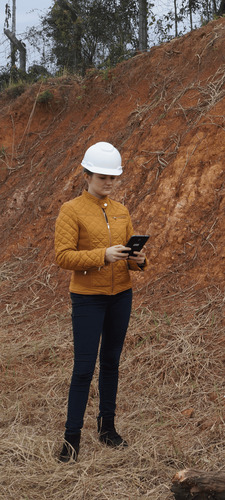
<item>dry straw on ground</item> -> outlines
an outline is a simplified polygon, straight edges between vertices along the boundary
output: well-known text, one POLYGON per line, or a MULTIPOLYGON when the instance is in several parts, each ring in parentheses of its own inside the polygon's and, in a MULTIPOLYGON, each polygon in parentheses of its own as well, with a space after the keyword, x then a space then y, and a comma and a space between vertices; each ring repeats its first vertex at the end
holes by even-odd
POLYGON ((177 470, 192 467, 205 470, 221 470, 224 466, 225 457, 224 436, 224 329, 223 314, 224 296, 219 290, 206 290, 202 293, 193 290, 186 295, 179 291, 174 294, 162 294, 160 303, 150 295, 143 297, 144 307, 134 307, 121 363, 116 424, 119 431, 130 442, 126 450, 109 450, 98 442, 96 427, 96 418, 98 411, 97 366, 91 389, 85 420, 78 463, 60 464, 57 459, 63 436, 69 381, 72 368, 72 342, 69 305, 64 305, 56 291, 52 269, 41 269, 31 261, 20 260, 1 268, 2 293, 1 326, 1 452, 0 475, 1 479, 0 500, 7 500, 72 500, 134 500, 138 499, 171 500, 171 479, 177 470), (32 272, 34 279, 31 285, 29 278, 32 272))

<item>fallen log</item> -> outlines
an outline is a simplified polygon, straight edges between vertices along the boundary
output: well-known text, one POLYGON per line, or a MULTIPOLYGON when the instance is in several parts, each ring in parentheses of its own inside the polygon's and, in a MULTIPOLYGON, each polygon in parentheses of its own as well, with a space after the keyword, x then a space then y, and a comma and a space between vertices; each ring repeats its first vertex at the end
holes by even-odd
POLYGON ((171 490, 174 494, 175 500, 225 500, 225 472, 207 472, 199 471, 192 469, 187 470, 183 470, 176 473, 172 480, 173 486, 172 484, 171 490))

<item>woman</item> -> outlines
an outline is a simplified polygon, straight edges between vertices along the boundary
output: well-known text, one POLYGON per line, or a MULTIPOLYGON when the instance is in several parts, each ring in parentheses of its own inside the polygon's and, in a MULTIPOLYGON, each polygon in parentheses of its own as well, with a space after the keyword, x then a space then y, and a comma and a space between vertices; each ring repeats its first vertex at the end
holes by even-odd
POLYGON ((90 385, 95 367, 99 344, 101 338, 99 382, 99 394, 100 398, 98 422, 99 440, 109 446, 127 446, 126 442, 115 430, 114 421, 118 380, 119 361, 130 317, 132 297, 129 269, 136 270, 144 269, 147 263, 144 252, 135 252, 135 256, 129 257, 126 243, 134 232, 128 210, 121 204, 108 198, 113 187, 117 176, 121 175, 122 171, 120 152, 109 143, 99 142, 90 147, 85 153, 82 163, 88 188, 81 196, 63 204, 56 222, 55 246, 57 263, 61 267, 72 271, 70 290, 72 305, 72 320, 74 340, 74 365, 69 394, 65 438, 59 461, 68 462, 72 457, 75 461, 78 455, 84 415, 87 403, 90 385))

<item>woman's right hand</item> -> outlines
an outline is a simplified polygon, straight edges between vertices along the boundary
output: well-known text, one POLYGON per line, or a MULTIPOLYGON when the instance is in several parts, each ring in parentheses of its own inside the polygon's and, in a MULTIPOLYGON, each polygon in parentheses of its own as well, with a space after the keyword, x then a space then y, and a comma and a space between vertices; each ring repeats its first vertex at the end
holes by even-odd
POLYGON ((106 250, 105 257, 105 261, 108 262, 112 263, 122 259, 122 260, 126 260, 127 259, 129 255, 128 253, 130 249, 129 247, 126 247, 122 245, 114 245, 116 246, 108 247, 106 250))

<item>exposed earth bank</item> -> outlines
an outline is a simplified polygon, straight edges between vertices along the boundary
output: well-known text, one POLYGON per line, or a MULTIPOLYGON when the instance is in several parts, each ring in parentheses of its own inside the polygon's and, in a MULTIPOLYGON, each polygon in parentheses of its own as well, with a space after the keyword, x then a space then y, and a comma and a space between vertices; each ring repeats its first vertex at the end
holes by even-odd
POLYGON ((90 71, 85 79, 67 76, 38 83, 25 89, 11 88, 0 95, 0 272, 1 414, 0 471, 2 491, 1 499, 59 500, 128 499, 175 500, 171 488, 174 474, 183 469, 221 471, 225 461, 224 434, 225 409, 224 386, 224 268, 225 258, 224 239, 225 73, 225 17, 198 30, 125 61, 111 71, 90 71), (79 458, 77 464, 58 464, 58 457, 62 444, 73 352, 68 288, 70 273, 58 268, 54 258, 54 227, 59 208, 64 201, 80 194, 85 186, 80 162, 87 147, 99 140, 112 142, 122 153, 124 173, 118 181, 113 197, 126 204, 130 210, 136 233, 150 233, 147 249, 150 265, 146 272, 134 273, 134 305, 120 365, 120 382, 116 425, 130 445, 122 451, 106 449, 99 443, 96 426, 98 410, 98 368, 92 381, 79 458))
MULTIPOLYGON (((8 90, 0 95, 0 201, 1 225, 0 229, 1 263, 24 259, 47 268, 49 279, 67 293, 69 276, 55 266, 53 243, 55 220, 62 202, 80 194, 84 186, 80 162, 87 147, 99 140, 111 142, 121 151, 125 174, 118 180, 113 197, 126 204, 131 212, 136 234, 150 233, 147 249, 150 265, 147 272, 134 277, 136 289, 140 296, 161 287, 167 294, 173 290, 204 289, 210 286, 222 287, 224 283, 224 268, 225 258, 224 235, 225 201, 224 195, 225 119, 225 18, 221 18, 183 37, 153 48, 149 52, 140 54, 108 71, 90 71, 85 79, 67 76, 32 85, 16 98, 8 90), (51 92, 51 99, 42 101, 46 91, 51 92)), ((26 273, 33 272, 33 266, 27 266, 26 273)))

